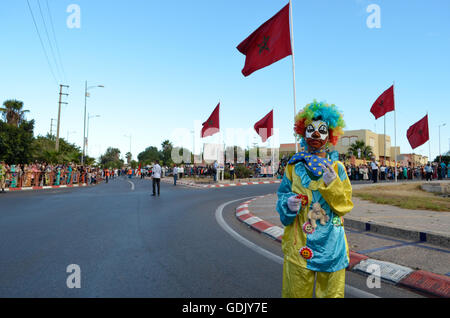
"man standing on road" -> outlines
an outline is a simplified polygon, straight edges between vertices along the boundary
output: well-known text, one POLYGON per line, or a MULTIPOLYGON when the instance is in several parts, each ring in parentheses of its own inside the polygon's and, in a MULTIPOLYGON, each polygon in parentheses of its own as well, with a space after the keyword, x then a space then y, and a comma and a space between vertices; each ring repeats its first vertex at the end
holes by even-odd
POLYGON ((352 210, 352 188, 344 165, 338 161, 338 154, 334 152, 329 153, 328 147, 336 144, 343 133, 344 121, 336 106, 314 101, 303 109, 295 118, 295 133, 302 138, 301 143, 305 150, 294 155, 287 164, 282 182, 278 190, 278 199, 276 208, 282 223, 285 227, 282 242, 282 248, 284 255, 282 296, 289 298, 312 298, 314 290, 316 298, 343 298, 345 287, 345 272, 349 262, 349 250, 343 224, 343 216, 352 210), (322 220, 316 223, 316 219, 322 220))
POLYGON ((155 186, 157 186, 157 191, 158 197, 160 194, 160 186, 161 172, 161 168, 157 159, 152 170, 152 184, 153 192, 152 196, 154 196, 156 195, 155 186))
POLYGON ((178 169, 176 165, 175 164, 173 170, 174 186, 176 186, 176 184, 178 176, 178 169))
POLYGON ((378 179, 378 166, 375 160, 375 156, 374 158, 373 156, 371 164, 372 172, 372 177, 373 183, 377 183, 378 179))

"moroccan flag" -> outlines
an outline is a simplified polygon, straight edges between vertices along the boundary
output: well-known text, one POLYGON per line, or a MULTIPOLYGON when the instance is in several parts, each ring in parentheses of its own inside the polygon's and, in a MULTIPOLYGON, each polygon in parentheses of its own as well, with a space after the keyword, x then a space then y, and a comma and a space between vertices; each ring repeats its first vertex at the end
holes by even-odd
POLYGON ((407 137, 412 149, 414 149, 422 145, 429 140, 428 118, 428 114, 426 116, 416 123, 409 128, 407 132, 407 137))
POLYGON ((219 120, 219 111, 220 103, 219 103, 214 110, 210 116, 207 121, 202 124, 203 126, 201 133, 201 138, 208 137, 206 136, 211 136, 220 131, 219 120))
POLYGON ((394 85, 392 85, 392 86, 380 95, 373 105, 370 111, 375 116, 375 120, 383 116, 388 112, 395 110, 394 93, 394 85))
POLYGON ((246 59, 244 68, 242 72, 245 77, 257 70, 263 68, 272 64, 283 58, 292 54, 290 34, 289 15, 289 3, 283 8, 277 14, 263 24, 247 38, 243 42, 239 44, 237 48, 242 54, 246 55, 246 59))
POLYGON ((263 142, 266 142, 268 138, 272 137, 273 121, 273 110, 272 110, 263 118, 254 125, 254 128, 259 135, 261 136, 263 142))

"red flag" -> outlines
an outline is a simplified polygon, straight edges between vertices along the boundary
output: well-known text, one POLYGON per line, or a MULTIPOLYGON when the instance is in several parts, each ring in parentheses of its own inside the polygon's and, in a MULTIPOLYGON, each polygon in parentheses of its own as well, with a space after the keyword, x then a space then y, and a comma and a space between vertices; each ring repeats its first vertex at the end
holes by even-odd
POLYGON ((292 54, 290 33, 289 16, 289 3, 283 8, 277 14, 263 24, 247 38, 236 47, 242 54, 246 55, 246 59, 244 68, 242 72, 245 77, 257 70, 272 64, 283 58, 292 54))
POLYGON ((207 121, 202 124, 203 126, 201 133, 201 137, 203 138, 209 136, 211 136, 220 131, 219 118, 219 111, 220 103, 219 103, 214 110, 210 116, 207 121))
POLYGON ((412 149, 414 149, 422 145, 429 140, 428 118, 428 114, 426 116, 416 123, 409 128, 407 132, 407 137, 412 149))
POLYGON ((380 95, 371 108, 370 112, 375 116, 375 120, 383 116, 388 112, 395 110, 394 93, 394 85, 392 85, 392 86, 380 95))
POLYGON ((273 110, 272 110, 263 118, 254 125, 254 128, 256 131, 261 137, 263 142, 266 142, 268 138, 269 138, 273 135, 272 131, 273 127, 273 110))

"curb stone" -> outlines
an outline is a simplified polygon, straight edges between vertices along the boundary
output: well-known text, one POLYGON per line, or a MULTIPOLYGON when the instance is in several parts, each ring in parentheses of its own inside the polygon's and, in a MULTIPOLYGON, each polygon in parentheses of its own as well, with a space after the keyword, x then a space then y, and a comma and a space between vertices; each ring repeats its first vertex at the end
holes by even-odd
MULTIPOLYGON (((177 179, 177 184, 187 186, 206 189, 209 188, 222 188, 240 186, 252 185, 269 184, 278 184, 282 182, 279 180, 268 181, 248 182, 231 183, 227 184, 206 184, 208 185, 197 184, 193 182, 186 182, 178 180, 177 179)), ((167 180, 162 179, 162 181, 164 180, 164 182, 173 184, 173 180, 167 180)))
POLYGON ((50 186, 39 186, 31 187, 11 188, 5 188, 5 192, 12 192, 23 191, 42 190, 57 189, 64 188, 81 187, 85 187, 89 185, 87 184, 80 184, 82 185, 76 184, 72 184, 74 185, 70 185, 50 186))
MULTIPOLYGON (((373 275, 379 272, 381 279, 388 281, 397 286, 401 286, 431 295, 446 298, 450 298, 450 278, 443 275, 436 274, 422 270, 416 270, 403 266, 388 262, 372 259, 364 255, 350 251, 350 261, 347 270, 363 273, 369 275, 373 275)), ((253 229, 268 236, 277 242, 281 243, 284 230, 280 227, 272 224, 252 214, 248 207, 249 203, 266 196, 259 196, 244 202, 237 207, 235 214, 237 219, 253 229)))

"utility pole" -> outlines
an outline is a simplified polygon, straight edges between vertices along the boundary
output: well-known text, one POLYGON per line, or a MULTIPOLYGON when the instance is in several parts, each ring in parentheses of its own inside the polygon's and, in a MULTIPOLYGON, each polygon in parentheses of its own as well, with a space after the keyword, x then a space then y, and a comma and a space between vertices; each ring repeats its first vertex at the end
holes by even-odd
POLYGON ((52 118, 51 119, 50 134, 50 136, 53 136, 53 125, 54 127, 53 121, 57 120, 52 118))
POLYGON ((69 104, 66 102, 62 102, 62 97, 63 95, 67 96, 70 95, 62 92, 63 88, 63 87, 67 88, 70 86, 64 85, 60 85, 59 101, 58 106, 58 110, 57 129, 57 133, 56 140, 55 149, 58 153, 59 149, 59 142, 60 126, 61 108, 61 104, 69 104))

